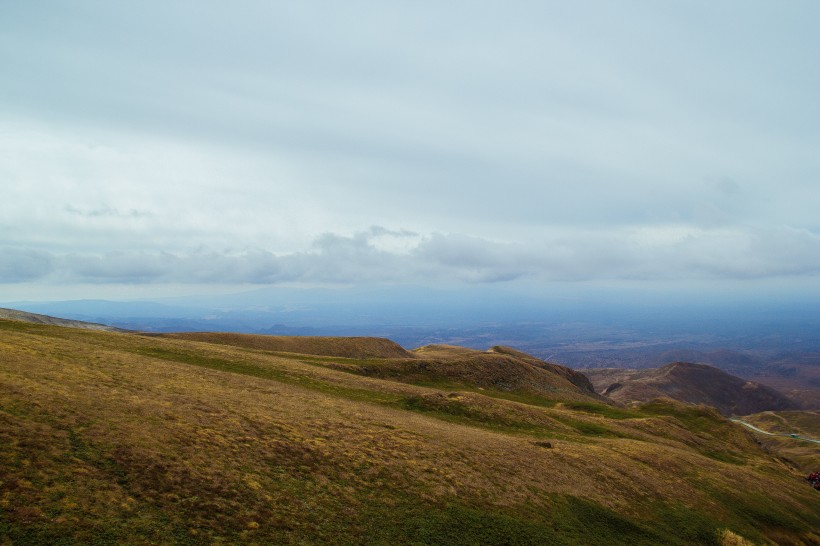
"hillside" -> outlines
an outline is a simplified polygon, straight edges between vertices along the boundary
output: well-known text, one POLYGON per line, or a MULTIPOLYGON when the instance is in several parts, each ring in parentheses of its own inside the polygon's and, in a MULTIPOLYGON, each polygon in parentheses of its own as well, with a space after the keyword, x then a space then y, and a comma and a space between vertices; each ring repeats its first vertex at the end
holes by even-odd
POLYGON ((451 389, 466 389, 478 392, 489 390, 488 395, 518 398, 528 395, 549 395, 553 401, 585 401, 609 403, 609 400, 596 394, 590 382, 583 374, 562 366, 545 362, 510 348, 495 347, 485 351, 453 346, 433 345, 407 351, 397 344, 384 338, 358 337, 280 336, 222 333, 176 333, 151 335, 157 337, 197 341, 265 351, 280 356, 293 356, 316 365, 360 375, 419 385, 451 389), (307 355, 324 358, 306 358, 307 355))
POLYGON ((681 362, 676 362, 658 368, 637 370, 619 369, 595 369, 585 370, 597 391, 620 403, 646 402, 663 396, 693 404, 703 404, 716 408, 725 415, 745 415, 762 411, 798 409, 797 404, 772 388, 739 378, 711 366, 681 362))
POLYGON ((4 308, 0 308, 0 319, 6 319, 34 323, 76 328, 103 331, 123 331, 114 327, 96 323, 59 318, 51 316, 4 308))
MULTIPOLYGON (((320 543, 347 544, 727 544, 741 536, 758 543, 803 544, 820 543, 817 493, 802 481, 800 474, 761 448, 750 433, 711 410, 662 400, 627 410, 589 399, 576 402, 542 393, 505 391, 494 388, 452 389, 365 376, 342 368, 424 360, 418 357, 353 359, 344 357, 290 354, 209 341, 84 330, 0 319, 0 544, 320 543)), ((431 349, 441 363, 446 349, 431 349)), ((467 358, 494 356, 464 352, 467 358)))
POLYGON ((812 409, 820 409, 820 353, 808 350, 796 351, 790 347, 779 350, 756 350, 736 351, 725 349, 718 349, 710 351, 682 350, 667 351, 654 356, 655 362, 649 367, 657 367, 665 363, 678 361, 693 362, 713 366, 733 375, 773 388, 795 402, 796 406, 812 409))
POLYGON ((544 362, 526 354, 502 347, 494 347, 486 351, 451 346, 433 345, 412 350, 413 359, 393 359, 374 362, 335 362, 328 364, 332 368, 366 376, 443 389, 455 389, 468 390, 490 396, 520 399, 532 395, 546 397, 551 401, 567 401, 605 403, 610 402, 595 393, 589 380, 582 374, 565 367, 544 362))
POLYGON ((755 375, 748 378, 774 388, 783 393, 804 408, 809 409, 820 410, 820 352, 807 352, 799 354, 790 354, 772 362, 755 375))
POLYGON ((820 411, 807 411, 768 411, 742 417, 744 421, 776 436, 764 434, 755 434, 756 439, 763 445, 805 474, 817 471, 820 466, 820 444, 802 439, 796 439, 788 436, 795 434, 805 438, 820 440, 820 411))

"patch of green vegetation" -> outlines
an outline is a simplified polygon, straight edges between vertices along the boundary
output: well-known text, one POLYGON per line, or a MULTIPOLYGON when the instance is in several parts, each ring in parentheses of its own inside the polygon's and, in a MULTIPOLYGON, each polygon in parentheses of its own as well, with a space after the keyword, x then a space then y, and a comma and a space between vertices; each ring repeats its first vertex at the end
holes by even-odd
MULTIPOLYGON (((59 528, 44 522, 32 522, 26 525, 22 525, 9 521, 4 511, 0 509, 0 539, 5 544, 12 544, 16 546, 40 546, 46 544, 56 546, 72 546, 78 543, 74 537, 67 535, 59 528)), ((94 536, 89 543, 101 545, 108 544, 116 544, 116 541, 108 540, 101 536, 94 536)))
POLYGON ((820 513, 815 512, 808 520, 804 518, 805 512, 799 514, 793 511, 789 506, 777 501, 764 493, 745 490, 726 490, 719 487, 710 482, 701 481, 695 483, 696 487, 708 494, 719 502, 728 515, 726 523, 738 530, 743 536, 756 541, 764 540, 761 531, 784 531, 790 534, 798 534, 820 528, 820 513))
POLYGON ((502 399, 539 407, 552 408, 558 404, 559 400, 536 394, 511 392, 505 391, 500 391, 492 389, 475 390, 479 393, 494 398, 502 399))
POLYGON ((609 428, 602 424, 574 418, 555 413, 550 416, 558 421, 575 429, 580 433, 585 435, 599 437, 622 438, 630 438, 631 436, 624 434, 619 431, 609 428))
POLYGON ((683 544, 699 544, 706 545, 713 544, 720 544, 718 530, 726 525, 720 521, 714 515, 690 508, 678 502, 656 502, 648 507, 646 515, 651 516, 653 528, 658 532, 668 537, 674 537, 677 542, 683 544))
POLYGON ((673 537, 660 535, 652 527, 632 520, 610 509, 585 499, 570 495, 559 498, 559 515, 558 528, 570 539, 564 543, 571 544, 611 544, 636 545, 675 544, 673 537))
POLYGON ((438 544, 461 545, 490 544, 539 545, 562 543, 557 532, 551 527, 543 523, 527 521, 501 513, 496 513, 455 504, 451 504, 440 510, 428 510, 423 513, 405 519, 400 528, 400 534, 410 539, 410 544, 438 544))
POLYGON ((739 466, 747 463, 747 458, 735 453, 725 450, 721 451, 708 449, 703 449, 698 451, 708 457, 719 461, 739 466))
POLYGON ((658 517, 667 517, 665 522, 629 518, 599 504, 576 496, 551 494, 546 497, 547 508, 516 506, 504 508, 466 505, 462 500, 453 500, 440 507, 407 503, 391 506, 385 518, 380 515, 384 509, 373 508, 367 519, 385 522, 378 528, 367 530, 370 539, 362 543, 450 544, 457 545, 488 544, 585 546, 592 545, 654 546, 660 544, 687 546, 694 544, 718 544, 718 522, 686 508, 658 512, 658 517))
POLYGON ((419 412, 450 422, 472 426, 476 426, 504 432, 523 433, 543 436, 545 432, 544 427, 518 420, 509 418, 499 414, 492 414, 457 400, 436 401, 423 396, 410 396, 402 399, 399 405, 404 409, 419 412))
POLYGON ((277 356, 292 358, 307 364, 313 364, 334 369, 340 369, 331 365, 335 363, 343 363, 361 366, 377 366, 385 364, 385 359, 369 358, 365 359, 345 357, 308 355, 270 351, 265 352, 277 356))
POLYGON ((564 408, 576 411, 598 415, 612 419, 623 419, 638 418, 642 416, 640 412, 624 408, 620 408, 602 403, 586 402, 565 402, 562 404, 564 408))
POLYGON ((46 518, 36 518, 22 524, 11 520, 0 509, 0 541, 4 544, 12 544, 16 546, 40 546, 44 545, 63 546, 114 546, 126 544, 201 544, 202 542, 189 534, 185 528, 178 524, 173 524, 164 517, 149 517, 142 520, 114 518, 92 521, 67 522, 61 525, 55 524, 46 518))

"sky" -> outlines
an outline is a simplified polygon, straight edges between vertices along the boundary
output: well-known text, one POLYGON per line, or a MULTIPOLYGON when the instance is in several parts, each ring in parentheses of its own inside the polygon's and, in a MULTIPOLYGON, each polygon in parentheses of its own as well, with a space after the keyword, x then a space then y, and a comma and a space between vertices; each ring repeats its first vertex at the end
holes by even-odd
POLYGON ((73 1, 12 2, 3 0, 0 26, 0 301, 105 297, 131 298, 273 286, 531 286, 558 290, 563 286, 661 286, 672 292, 702 287, 750 286, 753 293, 792 290, 820 292, 820 38, 820 4, 814 0, 498 2, 145 1, 141 2, 73 1))

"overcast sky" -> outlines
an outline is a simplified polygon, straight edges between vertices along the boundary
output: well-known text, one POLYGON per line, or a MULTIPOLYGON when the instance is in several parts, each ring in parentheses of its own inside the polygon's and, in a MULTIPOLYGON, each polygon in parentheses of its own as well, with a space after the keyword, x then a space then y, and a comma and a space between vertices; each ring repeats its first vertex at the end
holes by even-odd
POLYGON ((0 301, 42 297, 144 296, 165 291, 268 285, 523 283, 665 283, 672 289, 697 283, 755 282, 820 288, 820 3, 814 0, 493 2, 47 1, 2 3, 0 39, 0 301))

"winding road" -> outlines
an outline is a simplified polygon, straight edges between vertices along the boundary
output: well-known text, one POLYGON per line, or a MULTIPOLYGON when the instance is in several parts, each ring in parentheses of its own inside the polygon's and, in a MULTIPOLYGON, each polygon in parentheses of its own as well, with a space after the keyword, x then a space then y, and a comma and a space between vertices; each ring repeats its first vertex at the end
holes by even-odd
POLYGON ((794 434, 774 433, 763 430, 755 426, 740 419, 732 418, 731 421, 742 424, 748 428, 760 433, 772 436, 776 436, 801 440, 812 442, 820 444, 820 440, 808 438, 798 435, 794 434))

